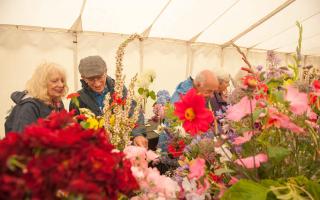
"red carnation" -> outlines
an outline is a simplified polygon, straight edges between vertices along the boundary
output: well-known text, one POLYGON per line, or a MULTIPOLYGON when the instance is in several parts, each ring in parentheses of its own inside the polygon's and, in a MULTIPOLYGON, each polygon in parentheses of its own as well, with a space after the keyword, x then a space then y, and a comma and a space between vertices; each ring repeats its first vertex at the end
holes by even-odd
POLYGON ((176 158, 181 157, 179 156, 183 154, 183 151, 186 145, 185 144, 184 140, 180 139, 182 140, 180 140, 176 142, 170 143, 168 146, 168 150, 169 154, 170 154, 174 157, 172 158, 176 158))
POLYGON ((67 99, 71 99, 76 98, 80 96, 80 94, 76 92, 77 93, 69 93, 71 94, 67 95, 67 99))

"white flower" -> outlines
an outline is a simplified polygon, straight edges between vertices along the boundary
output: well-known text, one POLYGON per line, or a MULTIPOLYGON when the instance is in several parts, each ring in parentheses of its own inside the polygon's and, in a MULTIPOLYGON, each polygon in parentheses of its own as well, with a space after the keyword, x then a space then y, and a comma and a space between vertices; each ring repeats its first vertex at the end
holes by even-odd
POLYGON ((137 87, 147 89, 150 85, 151 82, 145 77, 143 76, 139 76, 139 78, 136 83, 137 83, 137 87))
POLYGON ((204 200, 205 199, 205 195, 200 195, 194 192, 192 193, 185 194, 187 195, 185 196, 187 200, 204 200))
POLYGON ((229 157, 230 158, 232 157, 232 153, 229 150, 224 144, 222 147, 220 147, 214 148, 216 153, 220 154, 221 155, 220 160, 222 162, 230 161, 229 157), (223 147, 223 151, 222 149, 223 147))
POLYGON ((147 69, 144 73, 146 78, 151 82, 153 82, 155 80, 156 76, 156 74, 154 70, 152 69, 147 69))
POLYGON ((187 135, 187 134, 184 128, 180 125, 176 127, 175 126, 175 130, 178 132, 179 136, 183 137, 184 139, 187 135))
POLYGON ((155 80, 156 76, 155 71, 150 69, 148 69, 138 76, 137 85, 140 88, 148 89, 151 83, 155 80))
POLYGON ((134 176, 135 177, 139 179, 141 179, 145 176, 144 175, 143 171, 139 171, 141 170, 137 167, 132 166, 131 169, 132 173, 134 176))
POLYGON ((193 180, 192 180, 189 182, 188 178, 184 177, 183 180, 182 185, 183 189, 187 192, 196 191, 196 182, 193 180))

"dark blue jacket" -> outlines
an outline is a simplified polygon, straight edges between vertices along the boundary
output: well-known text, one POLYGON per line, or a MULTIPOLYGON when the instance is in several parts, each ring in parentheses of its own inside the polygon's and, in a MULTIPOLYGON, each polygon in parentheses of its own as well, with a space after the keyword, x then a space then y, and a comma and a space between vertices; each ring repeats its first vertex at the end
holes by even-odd
POLYGON ((38 118, 46 118, 52 111, 53 110, 59 110, 63 109, 63 105, 59 108, 54 108, 44 103, 40 100, 27 95, 26 91, 21 92, 17 91, 13 93, 12 92, 11 98, 16 104, 13 108, 10 113, 6 118, 5 125, 5 133, 12 132, 22 132, 26 125, 36 122, 38 118))

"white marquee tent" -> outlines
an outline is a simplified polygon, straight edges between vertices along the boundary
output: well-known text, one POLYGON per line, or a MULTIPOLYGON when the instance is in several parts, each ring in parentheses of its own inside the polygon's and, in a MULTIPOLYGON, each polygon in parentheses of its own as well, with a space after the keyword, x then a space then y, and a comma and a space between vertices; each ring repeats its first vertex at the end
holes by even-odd
MULTIPOLYGON (((218 71, 222 69, 234 76, 244 64, 241 57, 232 44, 240 46, 253 65, 266 64, 266 50, 275 50, 282 60, 283 65, 288 64, 297 44, 298 30, 295 25, 295 21, 300 21, 304 27, 302 50, 304 65, 311 64, 320 67, 320 0, 179 0, 6 0, 0 0, 0 56, 1 76, 0 80, 1 88, 0 124, 4 123, 4 118, 12 103, 9 97, 11 92, 24 89, 24 84, 30 77, 36 66, 43 61, 50 61, 58 63, 65 67, 67 72, 70 91, 79 89, 79 76, 77 70, 77 65, 80 59, 89 55, 100 55, 107 61, 110 76, 114 76, 115 58, 115 52, 119 44, 132 33, 142 34, 146 39, 142 42, 134 42, 127 48, 124 62, 126 75, 129 79, 136 73, 148 68, 153 68, 157 74, 157 79, 153 86, 153 90, 166 89, 172 93, 177 83, 202 69, 207 68, 218 71)), ((4 133, 3 125, 0 133, 4 133)))

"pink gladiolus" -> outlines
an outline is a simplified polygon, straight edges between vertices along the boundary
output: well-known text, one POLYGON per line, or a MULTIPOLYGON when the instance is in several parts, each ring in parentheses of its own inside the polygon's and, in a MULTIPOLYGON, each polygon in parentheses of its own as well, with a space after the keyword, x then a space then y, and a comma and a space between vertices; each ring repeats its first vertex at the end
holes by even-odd
POLYGON ((238 159, 234 161, 237 164, 249 169, 251 169, 255 167, 258 168, 260 167, 261 163, 267 162, 268 160, 267 154, 261 153, 254 156, 253 156, 241 159, 238 159))
POLYGON ((306 93, 303 93, 299 92, 299 90, 291 86, 290 85, 287 89, 286 100, 290 102, 290 107, 291 111, 295 114, 300 115, 307 111, 309 107, 308 102, 308 98, 306 93))
POLYGON ((191 179, 193 178, 198 179, 204 175, 205 169, 205 160, 201 158, 198 158, 196 159, 192 161, 191 160, 190 167, 190 174, 187 176, 191 179))
MULTIPOLYGON (((240 121, 242 118, 251 113, 250 102, 250 101, 247 96, 244 96, 240 101, 240 102, 228 108, 226 118, 230 120, 236 121, 240 121)), ((251 101, 252 108, 252 112, 253 112, 256 106, 256 101, 257 100, 253 99, 251 101)))

